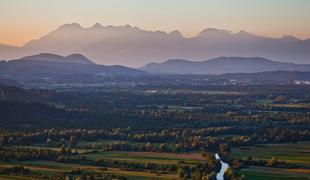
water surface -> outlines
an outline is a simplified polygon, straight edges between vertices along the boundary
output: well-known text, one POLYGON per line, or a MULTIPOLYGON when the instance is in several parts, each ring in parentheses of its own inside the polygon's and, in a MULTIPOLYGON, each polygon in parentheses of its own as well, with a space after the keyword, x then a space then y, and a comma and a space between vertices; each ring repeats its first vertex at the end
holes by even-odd
POLYGON ((215 155, 215 158, 218 160, 220 160, 221 166, 220 172, 216 174, 218 175, 216 177, 217 179, 218 180, 224 180, 224 175, 225 171, 229 168, 229 164, 222 161, 219 155, 218 154, 217 152, 215 155))

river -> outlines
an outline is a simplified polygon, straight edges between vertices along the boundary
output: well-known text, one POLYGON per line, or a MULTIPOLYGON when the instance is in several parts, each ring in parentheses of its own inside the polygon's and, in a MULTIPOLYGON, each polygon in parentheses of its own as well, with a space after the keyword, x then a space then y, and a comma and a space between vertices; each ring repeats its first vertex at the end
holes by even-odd
POLYGON ((218 180, 224 180, 224 175, 225 171, 229 168, 229 164, 222 161, 219 155, 218 154, 217 152, 215 155, 215 158, 218 160, 220 160, 221 166, 220 172, 216 174, 218 175, 216 177, 217 179, 218 180))

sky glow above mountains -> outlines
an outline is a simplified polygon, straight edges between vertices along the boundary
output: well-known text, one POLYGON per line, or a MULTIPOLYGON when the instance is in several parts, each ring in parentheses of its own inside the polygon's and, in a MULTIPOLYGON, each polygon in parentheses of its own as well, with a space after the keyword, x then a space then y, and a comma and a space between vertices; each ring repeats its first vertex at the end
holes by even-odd
POLYGON ((104 25, 123 25, 128 24, 149 30, 158 30, 167 31, 180 30, 185 37, 192 37, 207 27, 212 27, 231 30, 235 32, 242 30, 265 36, 278 37, 288 34, 293 35, 302 39, 306 39, 310 37, 310 1, 306 0, 257 0, 253 1, 243 0, 190 0, 151 0, 92 0, 88 1, 84 0, 55 0, 51 1, 47 0, 1 0, 0 5, 0 44, 5 44, 19 46, 33 39, 36 39, 56 28, 61 24, 77 22, 84 26, 90 26, 97 22, 104 25))

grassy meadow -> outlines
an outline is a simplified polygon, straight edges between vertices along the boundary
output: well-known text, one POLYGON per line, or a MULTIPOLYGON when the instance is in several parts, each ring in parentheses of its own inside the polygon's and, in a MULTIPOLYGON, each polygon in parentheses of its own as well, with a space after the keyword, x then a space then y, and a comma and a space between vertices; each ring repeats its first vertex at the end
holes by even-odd
POLYGON ((270 144, 260 145, 242 148, 233 148, 232 151, 232 156, 235 157, 240 157, 241 159, 245 159, 250 156, 254 159, 262 159, 266 160, 270 159, 274 157, 279 160, 289 162, 301 164, 310 167, 310 142, 306 141, 308 142, 291 143, 287 144, 270 144))
MULTIPOLYGON (((94 172, 102 172, 117 175, 129 177, 129 179, 150 179, 148 178, 155 179, 175 179, 177 175, 173 174, 159 174, 155 172, 139 171, 129 171, 123 170, 116 168, 102 168, 98 166, 83 165, 66 163, 60 163, 49 161, 24 161, 22 162, 16 162, 0 163, 0 167, 8 167, 19 166, 21 165, 35 172, 41 173, 49 176, 65 174, 66 173, 70 173, 70 171, 80 169, 85 171, 94 172)), ((0 180, 5 179, 19 179, 19 177, 13 176, 0 175, 0 180)))
POLYGON ((245 175, 249 180, 309 180, 310 178, 310 170, 291 169, 287 169, 275 168, 267 167, 250 166, 250 167, 245 169, 239 170, 239 172, 237 173, 245 175))
POLYGON ((278 168, 255 166, 251 166, 247 168, 239 170, 238 174, 243 174, 250 180, 303 180, 310 179, 310 142, 298 142, 300 143, 270 144, 258 145, 249 147, 233 148, 232 151, 232 156, 239 157, 244 160, 250 156, 256 160, 262 159, 264 160, 268 160, 274 157, 280 161, 284 161, 290 163, 295 163, 305 168, 301 169, 290 169, 278 168))

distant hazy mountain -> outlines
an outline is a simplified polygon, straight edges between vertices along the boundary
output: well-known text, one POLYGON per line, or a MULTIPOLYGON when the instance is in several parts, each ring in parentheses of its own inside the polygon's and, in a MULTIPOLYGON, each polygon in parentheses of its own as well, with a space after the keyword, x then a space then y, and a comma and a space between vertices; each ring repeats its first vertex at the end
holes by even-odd
POLYGON ((0 60, 10 59, 19 58, 24 55, 27 54, 26 51, 22 50, 24 49, 22 48, 6 45, 0 44, 0 60))
POLYGON ((93 62, 88 59, 84 56, 80 54, 74 54, 64 57, 59 55, 46 53, 43 53, 39 54, 30 56, 26 56, 21 59, 28 60, 35 60, 51 62, 65 62, 70 63, 87 64, 94 64, 93 62))
POLYGON ((272 61, 267 59, 256 57, 247 58, 239 57, 220 57, 200 62, 196 62, 187 60, 175 59, 166 61, 162 63, 154 63, 148 64, 140 69, 153 73, 158 73, 181 74, 213 74, 236 73, 253 73, 269 71, 310 71, 310 65, 302 64, 284 63, 272 61))
POLYGON ((38 39, 28 42, 22 48, 0 45, 0 59, 12 59, 21 57, 28 54, 47 53, 53 53, 62 55, 66 55, 78 52, 85 55, 93 60, 98 64, 117 64, 129 66, 142 66, 151 62, 159 62, 163 59, 190 59, 194 60, 205 59, 221 56, 261 57, 263 57, 281 62, 310 63, 310 39, 305 40, 301 40, 291 36, 284 36, 280 38, 271 38, 258 36, 247 32, 242 31, 238 33, 233 33, 229 31, 210 28, 203 30, 196 36, 189 38, 184 38, 180 32, 176 31, 168 33, 160 31, 147 31, 129 25, 121 26, 104 26, 97 24, 88 28, 84 28, 76 23, 71 24, 66 24, 38 39))
POLYGON ((83 56, 76 54, 65 57, 53 54, 39 54, 37 55, 24 57, 24 58, 15 60, 7 61, 0 61, 0 78, 15 80, 19 82, 48 80, 51 81, 62 81, 66 78, 76 79, 80 76, 95 76, 101 77, 117 75, 126 76, 134 76, 143 74, 146 72, 139 70, 133 69, 121 66, 110 66, 98 65, 94 64, 83 56))

